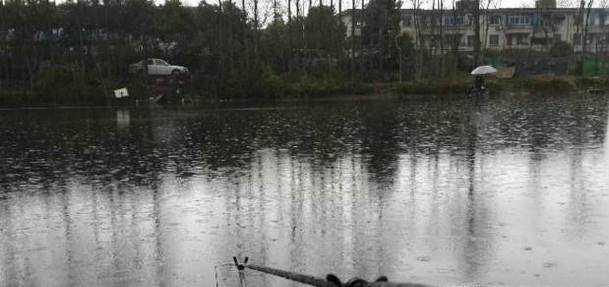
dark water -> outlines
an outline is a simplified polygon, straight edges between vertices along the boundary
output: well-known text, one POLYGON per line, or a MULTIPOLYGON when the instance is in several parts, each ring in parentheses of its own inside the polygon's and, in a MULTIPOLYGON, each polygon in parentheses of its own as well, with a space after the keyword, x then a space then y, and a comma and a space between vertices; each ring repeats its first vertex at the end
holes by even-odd
MULTIPOLYGON (((215 286, 215 273, 222 279, 222 267, 234 256, 248 256, 256 263, 321 276, 331 271, 343 279, 355 276, 371 279, 383 274, 394 280, 444 285, 467 284, 510 285, 607 286, 609 274, 609 154, 607 97, 495 98, 478 105, 470 101, 326 103, 278 108, 233 110, 109 110, 105 109, 0 111, 0 286, 215 286)), ((260 285, 289 286, 285 280, 257 277, 260 285)))

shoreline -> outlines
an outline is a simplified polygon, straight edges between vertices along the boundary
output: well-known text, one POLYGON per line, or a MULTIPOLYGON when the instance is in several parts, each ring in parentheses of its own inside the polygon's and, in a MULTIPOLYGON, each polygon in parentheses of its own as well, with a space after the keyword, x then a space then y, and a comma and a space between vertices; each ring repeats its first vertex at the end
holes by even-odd
MULTIPOLYGON (((195 91, 184 98, 189 98, 188 103, 172 103, 165 105, 146 103, 136 104, 134 100, 120 102, 107 96, 88 95, 85 97, 99 99, 94 103, 89 104, 81 102, 53 104, 43 102, 44 98, 40 95, 40 101, 36 103, 36 94, 30 91, 0 91, 0 110, 22 109, 26 110, 49 109, 107 108, 126 107, 172 107, 176 106, 195 107, 216 107, 239 106, 244 104, 287 103, 356 101, 402 100, 406 101, 419 100, 445 100, 466 97, 472 85, 472 78, 458 78, 433 81, 422 81, 371 83, 358 83, 357 87, 347 82, 340 83, 338 89, 336 86, 328 90, 321 89, 311 93, 293 92, 298 83, 285 86, 285 93, 276 91, 280 96, 253 98, 242 97, 236 98, 224 98, 216 97, 206 98, 195 91), (14 98, 15 95, 27 95, 23 101, 14 98), (9 96, 13 96, 12 102, 9 96)), ((500 95, 506 93, 528 95, 573 95, 577 94, 606 95, 609 89, 609 78, 590 78, 567 76, 536 76, 508 79, 488 79, 486 85, 490 95, 500 95)), ((318 81, 310 85, 315 85, 322 82, 318 81)))

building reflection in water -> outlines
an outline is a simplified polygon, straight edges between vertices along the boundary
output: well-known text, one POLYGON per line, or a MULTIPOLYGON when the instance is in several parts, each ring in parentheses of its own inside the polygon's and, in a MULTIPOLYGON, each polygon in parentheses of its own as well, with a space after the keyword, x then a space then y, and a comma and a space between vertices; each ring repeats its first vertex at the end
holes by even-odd
MULTIPOLYGON (((42 114, 30 122, 31 133, 23 133, 24 126, 5 129, 9 143, 4 144, 0 204, 0 285, 92 285, 201 286, 215 281, 214 267, 230 261, 232 256, 249 257, 256 263, 322 276, 330 271, 345 279, 355 276, 371 279, 383 274, 394 280, 442 284, 535 284, 590 285, 606 281, 609 229, 607 114, 606 100, 601 106, 596 99, 555 99, 540 105, 539 99, 501 99, 475 104, 468 101, 426 103, 311 106, 293 110, 209 111, 198 113, 129 111, 128 130, 120 127, 117 113, 75 114, 42 114)), ((281 279, 255 276, 253 286, 283 286, 289 284, 281 279)))
POLYGON ((120 129, 125 129, 129 127, 130 123, 130 111, 125 109, 126 110, 117 110, 116 113, 116 120, 117 128, 120 129))

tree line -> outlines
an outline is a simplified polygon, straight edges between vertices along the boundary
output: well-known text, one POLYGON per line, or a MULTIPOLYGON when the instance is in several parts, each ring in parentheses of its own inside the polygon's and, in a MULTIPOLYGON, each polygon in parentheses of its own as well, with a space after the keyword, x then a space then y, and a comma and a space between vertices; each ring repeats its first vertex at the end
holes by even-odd
MULTIPOLYGON (((453 53, 434 53, 432 47, 424 42, 420 30, 427 29, 416 11, 422 11, 422 0, 410 0, 415 12, 416 36, 400 32, 402 2, 391 0, 352 1, 343 8, 343 1, 323 0, 314 3, 310 0, 305 12, 303 0, 274 0, 264 10, 259 0, 201 2, 195 7, 185 6, 178 0, 167 0, 162 6, 148 0, 93 0, 69 1, 58 4, 47 0, 2 0, 0 4, 0 88, 5 91, 21 91, 14 97, 29 97, 30 102, 59 103, 76 102, 94 104, 106 103, 110 90, 133 82, 133 77, 128 74, 128 65, 150 57, 164 58, 173 64, 187 66, 192 73, 192 90, 199 96, 211 98, 272 98, 295 94, 354 91, 361 83, 397 81, 454 76, 470 67, 458 53, 454 43, 444 41, 442 25, 432 27, 440 36, 440 45, 454 46, 453 53), (356 21, 343 22, 341 15, 347 15, 356 21), (362 33, 345 33, 349 30, 362 33)), ((474 62, 481 62, 480 25, 476 19, 476 39, 474 47, 474 62)), ((446 10, 444 0, 433 0, 432 15, 441 19, 446 10)), ((472 12, 477 16, 482 13, 478 7, 472 12)), ((492 0, 482 5, 486 12, 492 0)))
MULTIPOLYGON (((276 1, 269 11, 260 11, 258 0, 237 1, 201 2, 197 7, 186 7, 178 0, 169 0, 161 6, 147 0, 108 0, 101 2, 96 0, 70 1, 59 4, 45 0, 8 0, 0 2, 0 86, 4 89, 33 91, 48 102, 78 100, 103 101, 107 91, 129 81, 128 65, 149 57, 163 58, 174 64, 187 66, 192 72, 194 89, 209 97, 268 97, 276 87, 280 93, 283 83, 329 79, 344 81, 346 77, 361 77, 360 73, 350 73, 347 69, 355 66, 349 56, 348 43, 353 42, 361 50, 362 39, 345 39, 346 28, 334 7, 325 5, 311 6, 305 13, 299 0, 295 0, 296 11, 282 9, 276 1)), ((394 0, 374 0, 380 3, 389 3, 392 8, 398 7, 394 0)))

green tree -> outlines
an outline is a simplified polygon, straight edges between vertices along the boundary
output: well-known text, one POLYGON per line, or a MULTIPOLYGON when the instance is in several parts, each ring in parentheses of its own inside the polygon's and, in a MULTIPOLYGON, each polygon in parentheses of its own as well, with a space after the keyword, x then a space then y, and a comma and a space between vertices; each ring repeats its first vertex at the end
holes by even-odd
POLYGON ((304 34, 305 46, 309 49, 313 49, 318 50, 326 54, 334 56, 339 56, 344 50, 344 36, 347 30, 339 18, 334 16, 334 11, 332 7, 324 6, 320 6, 318 7, 312 7, 304 21, 304 34))
POLYGON ((400 34, 399 20, 400 22, 399 8, 402 3, 394 0, 372 0, 366 6, 363 12, 362 39, 364 54, 368 55, 369 68, 376 68, 377 72, 384 74, 388 68, 392 68, 394 63, 397 63, 398 55, 397 43, 396 39, 400 34))
POLYGON ((276 18, 262 31, 261 40, 261 44, 262 56, 270 66, 274 69, 280 71, 287 71, 287 58, 290 50, 287 31, 287 26, 281 18, 276 18))
POLYGON ((193 33, 194 20, 191 13, 182 4, 180 0, 168 0, 165 4, 159 8, 158 15, 155 19, 155 26, 158 30, 157 34, 165 41, 184 42, 191 38, 193 33))

